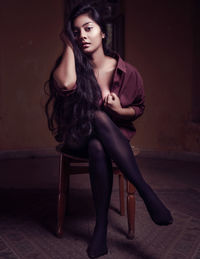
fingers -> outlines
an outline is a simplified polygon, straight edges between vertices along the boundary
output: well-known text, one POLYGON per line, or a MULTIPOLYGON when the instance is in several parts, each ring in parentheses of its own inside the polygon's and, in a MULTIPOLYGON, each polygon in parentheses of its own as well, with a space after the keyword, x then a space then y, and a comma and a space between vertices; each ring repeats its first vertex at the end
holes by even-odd
POLYGON ((68 37, 64 31, 63 30, 60 34, 60 38, 63 42, 65 45, 70 45, 68 46, 72 47, 72 44, 68 37))
POLYGON ((111 93, 107 95, 104 99, 104 105, 107 106, 111 106, 115 104, 119 99, 119 98, 115 93, 111 92, 111 93))
POLYGON ((111 94, 109 94, 105 97, 104 102, 106 104, 110 104, 112 102, 113 98, 111 94))
POLYGON ((64 41, 65 41, 67 37, 64 31, 63 30, 60 34, 60 39, 64 41))
POLYGON ((114 100, 112 95, 110 93, 108 96, 108 103, 110 103, 114 100))
POLYGON ((106 96, 104 100, 104 105, 107 106, 108 104, 108 96, 106 96))
POLYGON ((119 97, 113 92, 111 92, 110 94, 112 97, 114 101, 115 99, 119 97))

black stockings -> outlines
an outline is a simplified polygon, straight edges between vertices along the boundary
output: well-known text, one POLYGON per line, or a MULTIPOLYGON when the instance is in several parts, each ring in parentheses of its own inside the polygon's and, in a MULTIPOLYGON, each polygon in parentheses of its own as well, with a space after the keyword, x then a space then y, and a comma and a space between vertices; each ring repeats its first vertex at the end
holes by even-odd
POLYGON ((88 146, 90 177, 91 185, 95 207, 96 215, 96 223, 93 234, 92 239, 88 248, 88 255, 92 258, 105 254, 107 251, 106 239, 107 231, 108 211, 109 207, 112 188, 113 179, 112 168, 112 162, 110 158, 106 153, 100 141, 94 138, 89 141, 88 146))
POLYGON ((168 209, 164 205, 153 191, 149 185, 145 182, 138 168, 131 148, 128 141, 124 136, 119 129, 105 113, 97 110, 94 123, 95 128, 95 132, 104 147, 106 151, 117 165, 124 175, 136 188, 140 195, 143 199, 151 217, 154 222, 159 225, 167 225, 172 223, 172 218, 170 213, 168 209))
POLYGON ((91 185, 95 207, 96 213, 96 223, 92 239, 88 248, 88 255, 92 258, 94 258, 104 254, 107 252, 106 242, 107 220, 108 211, 112 187, 112 168, 111 159, 115 162, 124 175, 136 188, 142 198, 151 217, 154 222, 159 225, 166 225, 171 224, 173 220, 170 212, 160 200, 148 184, 144 180, 138 168, 129 142, 121 132, 119 128, 112 121, 107 114, 101 111, 96 111, 94 122, 94 132, 93 137, 90 138, 88 142, 88 150, 90 169, 90 175, 91 185))

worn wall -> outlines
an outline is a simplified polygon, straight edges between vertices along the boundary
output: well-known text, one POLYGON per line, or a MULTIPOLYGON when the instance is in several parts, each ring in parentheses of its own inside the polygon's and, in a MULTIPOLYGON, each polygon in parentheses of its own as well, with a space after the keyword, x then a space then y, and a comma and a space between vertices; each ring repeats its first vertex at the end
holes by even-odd
POLYGON ((0 150, 21 149, 35 149, 56 145, 48 130, 43 108, 43 84, 48 79, 50 70, 52 69, 55 59, 59 55, 62 46, 59 40, 59 33, 62 27, 63 15, 63 10, 62 1, 50 0, 31 0, 29 1, 22 0, 18 1, 4 1, 1 4, 1 52, 0 75, 0 150))
POLYGON ((138 68, 143 77, 144 81, 146 96, 146 109, 142 118, 137 121, 137 135, 133 141, 135 145, 145 149, 169 151, 170 150, 200 152, 200 124, 192 122, 192 92, 194 80, 194 8, 194 1, 187 0, 179 1, 168 0, 166 1, 147 1, 143 0, 139 1, 125 0, 124 3, 126 38, 126 46, 125 50, 127 60, 138 68))
MULTIPOLYGON (((137 134, 133 140, 134 145, 144 149, 166 151, 171 150, 200 152, 199 145, 199 124, 191 122, 193 69, 194 64, 193 49, 194 44, 193 33, 193 1, 188 0, 178 1, 169 0, 165 1, 152 1, 142 0, 138 1, 126 0, 122 2, 125 15, 125 50, 126 60, 138 68, 144 80, 146 96, 146 112, 137 122, 137 134)), ((56 58, 61 51, 62 45, 58 36, 62 26, 63 16, 63 5, 62 0, 29 1, 21 0, 19 1, 4 1, 1 5, 1 45, 0 80, 0 150, 40 149, 54 147, 56 143, 47 128, 46 118, 42 107, 43 99, 43 83, 47 78, 56 58)))

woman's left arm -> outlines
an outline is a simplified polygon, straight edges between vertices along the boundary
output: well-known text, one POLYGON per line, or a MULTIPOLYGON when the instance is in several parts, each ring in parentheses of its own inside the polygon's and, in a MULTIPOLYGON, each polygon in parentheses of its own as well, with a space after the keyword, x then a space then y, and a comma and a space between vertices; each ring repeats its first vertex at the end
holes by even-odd
POLYGON ((114 93, 112 91, 104 100, 104 105, 107 109, 108 111, 112 113, 112 115, 116 117, 117 118, 128 120, 133 120, 135 118, 136 112, 134 108, 132 107, 123 108, 121 105, 119 97, 114 93))

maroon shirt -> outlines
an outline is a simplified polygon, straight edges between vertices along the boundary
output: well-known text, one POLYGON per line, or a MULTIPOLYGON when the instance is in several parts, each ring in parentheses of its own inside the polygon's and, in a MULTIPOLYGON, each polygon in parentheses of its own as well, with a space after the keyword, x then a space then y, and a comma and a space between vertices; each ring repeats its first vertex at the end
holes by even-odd
MULTIPOLYGON (((144 103, 144 94, 143 81, 139 73, 135 67, 128 63, 122 60, 122 59, 119 55, 115 53, 113 57, 117 59, 117 65, 114 74, 113 79, 110 86, 110 91, 115 93, 119 97, 121 104, 122 108, 132 107, 135 111, 135 115, 133 120, 121 119, 117 119, 109 115, 115 123, 120 129, 127 139, 130 140, 134 134, 135 134, 136 130, 133 124, 134 120, 141 116, 144 111, 145 106, 144 103)), ((76 89, 76 83, 72 90, 62 90, 62 94, 69 95, 73 94, 76 89)), ((101 104, 103 101, 101 99, 101 104)), ((59 90, 61 91, 61 87, 59 90)))

